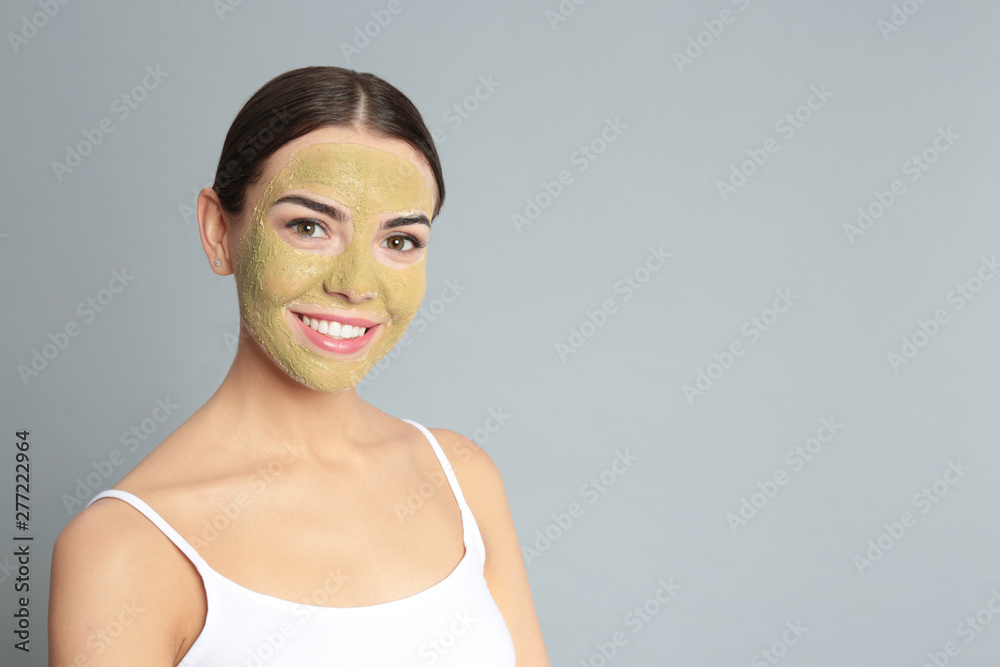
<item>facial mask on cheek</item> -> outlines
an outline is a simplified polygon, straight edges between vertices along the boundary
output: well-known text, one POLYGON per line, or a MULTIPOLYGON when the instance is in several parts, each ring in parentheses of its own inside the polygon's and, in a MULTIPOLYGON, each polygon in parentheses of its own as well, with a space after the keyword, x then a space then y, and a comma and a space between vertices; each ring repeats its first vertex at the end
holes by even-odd
MULTIPOLYGON (((398 269, 377 260, 372 240, 379 213, 392 212, 403 216, 420 210, 429 216, 433 210, 433 195, 417 168, 399 155, 356 144, 328 143, 311 145, 297 152, 268 185, 253 212, 236 251, 235 268, 241 318, 261 348, 294 379, 318 391, 337 392, 354 387, 399 340, 419 309, 426 287, 425 258, 398 269), (301 188, 337 200, 352 211, 353 233, 349 245, 335 256, 293 247, 272 228, 267 211, 284 192, 301 188), (302 334, 298 317, 287 310, 297 304, 368 312, 387 321, 358 359, 345 359, 316 349, 302 334), (376 295, 353 304, 335 292, 376 295)), ((393 252, 379 247, 378 252, 393 252)))

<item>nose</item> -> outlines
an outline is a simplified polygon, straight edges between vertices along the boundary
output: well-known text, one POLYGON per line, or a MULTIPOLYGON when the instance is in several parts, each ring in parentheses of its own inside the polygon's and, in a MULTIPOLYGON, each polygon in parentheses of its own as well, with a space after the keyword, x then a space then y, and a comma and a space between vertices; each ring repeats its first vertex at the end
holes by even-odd
POLYGON ((340 297, 350 303, 358 303, 375 298, 377 294, 377 278, 375 274, 375 259, 370 253, 359 247, 361 244, 351 243, 347 249, 339 255, 330 257, 330 266, 323 284, 325 290, 328 294, 340 297))
POLYGON ((340 297, 347 302, 352 304, 361 303, 375 298, 376 293, 372 291, 364 292, 362 293, 354 290, 328 289, 325 291, 332 296, 340 297))

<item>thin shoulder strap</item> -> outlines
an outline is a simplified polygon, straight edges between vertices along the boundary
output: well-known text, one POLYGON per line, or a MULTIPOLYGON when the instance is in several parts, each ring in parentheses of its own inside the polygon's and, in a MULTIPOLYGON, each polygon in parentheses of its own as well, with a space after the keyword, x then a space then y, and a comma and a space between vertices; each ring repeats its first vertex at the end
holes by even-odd
POLYGON ((87 507, 100 498, 109 497, 117 498, 131 505, 140 512, 160 530, 194 564, 203 577, 213 571, 192 546, 151 507, 138 497, 128 492, 115 489, 108 489, 97 494, 88 502, 87 507))
POLYGON ((439 443, 432 433, 424 426, 410 419, 402 419, 416 427, 423 433, 430 443, 442 467, 463 516, 463 531, 468 545, 468 538, 472 537, 474 543, 479 552, 481 558, 485 561, 485 546, 477 523, 474 516, 465 499, 452 466, 443 451, 439 443))

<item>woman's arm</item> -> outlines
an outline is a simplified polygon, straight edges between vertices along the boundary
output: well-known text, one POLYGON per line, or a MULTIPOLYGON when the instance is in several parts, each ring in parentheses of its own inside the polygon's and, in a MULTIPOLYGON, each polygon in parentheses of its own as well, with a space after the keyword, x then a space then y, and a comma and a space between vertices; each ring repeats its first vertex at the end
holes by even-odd
POLYGON ((61 532, 54 545, 51 571, 48 625, 49 667, 174 667, 177 650, 175 630, 177 601, 169 589, 172 576, 164 562, 163 538, 155 527, 133 509, 116 500, 100 500, 82 511, 61 532))
POLYGON ((492 595, 507 625, 515 647, 517 667, 551 667, 533 601, 518 538, 503 483, 498 469, 488 454, 473 442, 461 434, 443 429, 433 429, 455 471, 464 495, 480 529, 486 549, 485 577, 492 595))

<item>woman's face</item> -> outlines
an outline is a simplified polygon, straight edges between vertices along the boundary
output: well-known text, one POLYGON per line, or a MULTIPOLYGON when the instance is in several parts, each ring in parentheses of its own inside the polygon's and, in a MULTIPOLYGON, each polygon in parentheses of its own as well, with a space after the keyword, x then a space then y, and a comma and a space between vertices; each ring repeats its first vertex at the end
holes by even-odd
POLYGON ((322 392, 339 392, 353 387, 397 343, 421 305, 425 289, 425 260, 436 189, 433 173, 420 154, 405 142, 347 128, 329 127, 316 130, 287 144, 269 158, 263 178, 247 192, 249 219, 241 227, 233 256, 241 316, 252 337, 275 362, 297 381, 322 392))

